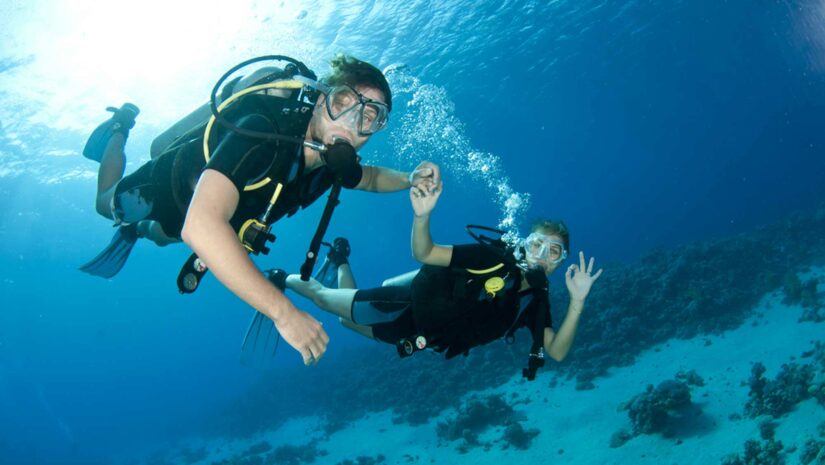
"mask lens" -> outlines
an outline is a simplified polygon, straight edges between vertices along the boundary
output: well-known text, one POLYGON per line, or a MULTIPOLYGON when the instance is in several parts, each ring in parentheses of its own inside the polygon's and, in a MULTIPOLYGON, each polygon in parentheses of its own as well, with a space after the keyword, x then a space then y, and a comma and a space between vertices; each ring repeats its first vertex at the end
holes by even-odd
POLYGON ((357 94, 350 88, 342 86, 334 88, 329 94, 327 100, 327 108, 330 118, 336 120, 345 113, 351 110, 359 104, 359 99, 357 94))
POLYGON ((373 102, 366 102, 363 107, 361 113, 361 134, 373 134, 381 130, 386 124, 388 116, 388 111, 386 105, 373 102))
POLYGON ((566 258, 566 253, 562 244, 543 235, 536 233, 532 233, 524 242, 524 246, 527 258, 535 262, 542 263, 556 263, 560 262, 566 258))
POLYGON ((543 243, 539 240, 530 240, 527 244, 527 250, 531 255, 536 256, 542 255, 543 243))
POLYGON ((562 247, 556 244, 551 244, 547 247, 548 251, 548 258, 552 261, 558 261, 562 255, 562 247))
POLYGON ((388 118, 388 109, 386 105, 382 103, 372 101, 360 94, 349 86, 339 86, 332 89, 327 96, 326 101, 326 107, 329 115, 332 120, 337 120, 342 116, 353 110, 357 110, 353 116, 353 120, 360 135, 371 135, 381 130, 386 125, 388 118))

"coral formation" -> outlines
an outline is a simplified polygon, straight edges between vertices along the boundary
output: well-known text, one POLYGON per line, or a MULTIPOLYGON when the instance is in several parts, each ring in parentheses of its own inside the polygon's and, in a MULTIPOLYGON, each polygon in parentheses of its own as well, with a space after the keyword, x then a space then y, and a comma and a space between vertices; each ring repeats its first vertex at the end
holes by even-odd
POLYGON ((732 454, 723 459, 721 465, 783 465, 786 463, 784 455, 782 451, 784 447, 782 443, 773 439, 763 441, 749 440, 744 443, 744 454, 741 456, 732 454))
POLYGON ((821 465, 825 464, 825 440, 810 438, 804 443, 800 456, 799 461, 801 465, 808 465, 810 464, 821 465))
POLYGON ((520 449, 528 449, 532 438, 538 435, 539 431, 534 429, 526 430, 521 426, 512 407, 499 395, 490 395, 482 399, 473 397, 458 409, 455 415, 450 417, 445 421, 439 422, 436 429, 438 435, 441 440, 448 441, 463 440, 458 449, 465 451, 471 447, 488 446, 480 443, 478 435, 493 427, 503 427, 504 431, 501 440, 503 447, 512 447, 520 449))
POLYGON ((326 451, 320 450, 314 441, 308 444, 299 446, 291 445, 286 445, 278 447, 266 455, 265 465, 297 465, 314 463, 318 457, 326 455, 326 451))
POLYGON ((386 456, 380 454, 375 457, 361 456, 358 457, 354 460, 350 459, 346 459, 337 463, 336 465, 378 465, 382 464, 386 462, 386 456))
POLYGON ((532 439, 539 434, 539 430, 533 429, 525 430, 520 423, 509 423, 506 428, 502 438, 507 446, 511 446, 517 449, 524 450, 529 449, 532 439))
POLYGON ((291 445, 285 445, 274 449, 266 442, 262 442, 252 446, 242 453, 225 460, 213 462, 211 465, 297 465, 310 464, 315 462, 317 458, 327 455, 327 452, 318 448, 315 442, 299 446, 291 445))
POLYGON ((769 415, 776 418, 788 413, 798 403, 811 397, 809 390, 813 384, 814 370, 812 365, 784 364, 780 372, 774 380, 766 379, 764 375, 766 368, 762 363, 758 362, 752 366, 752 374, 748 383, 750 387, 749 399, 745 407, 745 413, 751 418, 763 415, 769 415))
POLYGON ((686 372, 680 371, 675 376, 675 380, 682 381, 689 386, 695 386, 702 387, 705 383, 703 378, 697 374, 696 370, 691 370, 686 372))
POLYGON ((800 321, 822 322, 825 321, 825 307, 820 300, 820 295, 817 288, 819 283, 818 278, 811 278, 804 282, 798 277, 796 273, 790 272, 785 277, 783 288, 784 297, 783 302, 787 304, 798 305, 802 306, 804 309, 803 315, 800 317, 800 321))
POLYGON ((264 441, 256 444, 247 449, 246 454, 251 455, 261 454, 269 451, 273 448, 268 442, 264 441))
POLYGON ((653 385, 648 385, 645 392, 635 396, 620 406, 620 410, 626 410, 631 421, 633 435, 660 433, 667 433, 672 421, 685 415, 692 408, 691 396, 689 386, 684 382, 676 380, 666 380, 654 388, 653 385))

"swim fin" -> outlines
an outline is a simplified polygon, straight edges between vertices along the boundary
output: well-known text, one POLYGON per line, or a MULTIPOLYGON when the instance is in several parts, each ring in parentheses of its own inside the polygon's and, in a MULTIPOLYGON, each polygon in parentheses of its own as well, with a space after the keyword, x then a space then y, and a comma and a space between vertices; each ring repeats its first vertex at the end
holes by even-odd
POLYGON ((89 262, 80 267, 80 270, 93 275, 105 278, 111 278, 117 274, 122 268, 127 260, 132 249, 138 238, 136 223, 131 225, 120 226, 113 236, 108 246, 89 262))
POLYGON ((135 119, 140 112, 139 108, 135 105, 130 103, 124 103, 121 108, 109 107, 105 110, 112 112, 113 116, 108 120, 101 124, 92 132, 85 145, 82 153, 84 157, 94 161, 100 162, 105 152, 106 147, 110 139, 114 133, 119 132, 124 133, 124 138, 128 138, 129 130, 135 126, 135 119))
POLYGON ((337 288, 337 282, 338 278, 337 273, 337 266, 334 265, 329 258, 325 258, 325 259, 318 271, 313 278, 328 288, 337 288))
POLYGON ((274 323, 262 313, 256 311, 244 337, 241 348, 241 362, 243 365, 264 368, 271 365, 277 350, 280 340, 280 334, 275 327, 274 323))
POLYGON ((347 239, 343 237, 338 237, 333 240, 332 245, 326 244, 330 246, 330 250, 327 257, 336 267, 338 267, 344 264, 348 264, 348 258, 351 252, 351 248, 347 239))
POLYGON ((316 274, 314 278, 323 284, 326 288, 338 288, 338 267, 344 264, 348 264, 348 260, 351 250, 348 240, 342 237, 334 238, 333 244, 322 242, 322 245, 329 247, 329 251, 326 256, 324 261, 316 274))
MULTIPOLYGON (((243 340, 241 348, 241 363, 248 366, 253 366, 261 368, 266 368, 272 364, 280 341, 280 335, 271 319, 259 312, 255 312, 243 340)), ((267 279, 283 292, 286 287, 285 283, 287 274, 283 269, 273 269, 263 272, 267 279)))
MULTIPOLYGON (((265 368, 272 365, 280 340, 280 334, 275 327, 273 322, 263 314, 256 312, 248 328, 243 340, 241 348, 241 364, 265 368)), ((331 245, 325 242, 321 243, 331 249, 314 278, 322 283, 325 287, 338 288, 338 267, 346 262, 350 252, 349 242, 344 238, 336 238, 331 245)), ((270 282, 283 292, 285 291, 287 274, 283 269, 272 269, 264 272, 264 274, 270 282)))

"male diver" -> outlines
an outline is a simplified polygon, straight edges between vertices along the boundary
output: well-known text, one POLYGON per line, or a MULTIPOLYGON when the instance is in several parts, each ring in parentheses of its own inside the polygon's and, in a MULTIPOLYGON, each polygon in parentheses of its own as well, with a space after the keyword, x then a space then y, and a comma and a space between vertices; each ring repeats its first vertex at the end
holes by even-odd
MULTIPOLYGON (((93 132, 82 154, 100 163, 96 204, 98 213, 120 226, 109 247, 82 270, 109 278, 118 272, 137 238, 146 237, 161 245, 183 240, 198 255, 193 265, 201 274, 207 266, 225 287, 272 320, 280 334, 310 365, 324 354, 329 339, 317 320, 298 309, 261 274, 247 254, 269 251, 264 244, 275 237, 268 233, 272 223, 309 205, 331 189, 334 194, 343 187, 374 192, 396 192, 424 182, 433 187, 440 184, 439 166, 423 161, 412 174, 361 163, 356 153, 372 136, 386 126, 392 106, 391 90, 382 72, 368 63, 340 54, 331 60, 331 73, 319 81, 304 64, 286 57, 270 57, 288 62, 280 73, 253 74, 242 82, 231 82, 223 87, 221 107, 216 104, 219 86, 231 73, 227 73, 214 89, 211 105, 212 118, 205 124, 186 125, 201 122, 201 108, 184 119, 174 135, 164 134, 152 146, 157 156, 124 178, 124 144, 139 112, 136 106, 127 103, 118 109, 109 108, 115 114, 93 132)), ((327 203, 329 215, 336 202, 327 203)), ((240 64, 236 69, 258 59, 240 64)))
POLYGON ((503 337, 510 342, 517 328, 526 327, 532 332, 533 343, 523 375, 529 380, 534 379, 536 370, 544 364, 544 351, 557 361, 563 360, 570 350, 584 305, 592 285, 602 274, 601 268, 593 274, 594 258, 587 263, 581 251, 578 262, 567 267, 565 279, 570 298, 567 314, 557 333, 552 327, 550 310, 548 277, 566 257, 569 246, 569 233, 563 222, 544 220, 537 222, 519 249, 508 248, 502 241, 472 234, 481 243, 450 246, 433 244, 429 224, 430 215, 441 193, 441 188, 425 184, 409 189, 414 215, 412 234, 412 253, 423 265, 419 270, 385 281, 382 287, 364 290, 343 288, 344 281, 352 282, 349 266, 339 267, 339 289, 331 289, 316 280, 304 281, 297 275, 287 275, 279 270, 266 272, 271 280, 311 300, 320 308, 338 316, 344 325, 365 336, 394 345, 402 357, 427 349, 443 352, 448 359, 503 337))

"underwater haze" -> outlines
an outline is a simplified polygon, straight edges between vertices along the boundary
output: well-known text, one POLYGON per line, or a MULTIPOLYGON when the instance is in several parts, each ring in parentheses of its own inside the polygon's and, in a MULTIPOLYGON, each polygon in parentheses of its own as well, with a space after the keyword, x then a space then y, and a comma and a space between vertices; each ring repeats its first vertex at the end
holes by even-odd
MULTIPOLYGON (((249 464, 562 463, 794 464, 825 463, 825 2, 820 0, 659 2, 587 0, 525 1, 115 1, 7 0, 0 4, 0 322, 0 464, 249 464), (182 243, 161 248, 141 240, 121 273, 108 281, 77 270, 109 242, 114 228, 94 211, 97 165, 80 154, 89 132, 111 115, 104 108, 134 101, 142 109, 126 147, 128 174, 148 160, 153 138, 206 100, 221 74, 244 59, 272 54, 293 56, 323 76, 339 51, 385 69, 395 100, 388 127, 359 152, 364 162, 409 171, 424 159, 441 165, 445 189, 431 223, 436 243, 468 244, 467 223, 525 232, 535 217, 562 218, 571 230, 571 256, 582 250, 606 270, 589 297, 569 359, 542 368, 533 383, 521 379, 528 335, 522 331, 513 347, 498 341, 452 361, 428 352, 401 361, 392 346, 370 342, 339 326, 337 320, 292 293, 294 303, 323 322, 332 341, 318 367, 304 367, 299 354, 284 343, 264 366, 240 363, 240 344, 254 311, 209 276, 195 295, 179 295, 174 280, 191 251, 182 243)), ((349 237, 356 280, 365 288, 416 267, 408 245, 412 216, 408 192, 379 195, 344 190, 326 237, 349 237)), ((271 254, 254 258, 259 267, 298 271, 324 206, 322 202, 275 224, 271 254)), ((568 297, 560 273, 552 277, 554 321, 561 321, 568 297)))

